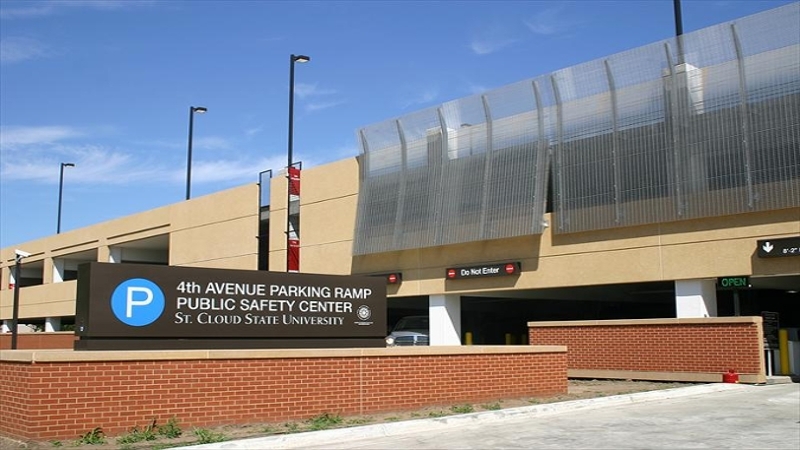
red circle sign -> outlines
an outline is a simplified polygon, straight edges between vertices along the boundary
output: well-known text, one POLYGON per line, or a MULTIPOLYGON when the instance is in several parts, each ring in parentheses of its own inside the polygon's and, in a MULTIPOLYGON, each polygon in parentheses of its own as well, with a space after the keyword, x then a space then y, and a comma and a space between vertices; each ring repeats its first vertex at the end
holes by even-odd
POLYGON ((456 274, 456 273, 455 269, 448 269, 447 272, 447 277, 450 278, 455 278, 456 274))
POLYGON ((505 270, 507 274, 511 274, 515 273, 516 269, 515 265, 510 263, 505 265, 505 270))

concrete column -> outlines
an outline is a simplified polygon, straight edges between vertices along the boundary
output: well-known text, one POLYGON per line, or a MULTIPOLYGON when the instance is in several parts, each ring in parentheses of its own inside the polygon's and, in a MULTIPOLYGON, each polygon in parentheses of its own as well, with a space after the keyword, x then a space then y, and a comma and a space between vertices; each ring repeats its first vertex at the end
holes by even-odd
POLYGON ((49 284, 53 282, 55 276, 53 272, 55 271, 54 264, 54 259, 50 257, 43 258, 42 281, 43 284, 49 284))
POLYGON ((108 262, 113 263, 121 263, 122 259, 122 248, 120 247, 108 247, 109 251, 108 260, 108 262))
POLYGON ((11 280, 11 274, 13 266, 6 268, 0 268, 0 289, 10 289, 9 284, 10 286, 11 280))
POLYGON ((45 320, 45 332, 55 332, 61 330, 61 317, 47 317, 45 320))
POLYGON ((429 300, 430 340, 430 346, 461 345, 461 304, 459 295, 430 295, 429 300))
POLYGON ((53 261, 53 274, 52 283, 58 283, 63 282, 63 276, 65 265, 65 260, 61 258, 55 258, 51 261, 53 261))
POLYGON ((716 284, 716 279, 697 279, 693 280, 675 280, 676 310, 676 318, 692 318, 713 317, 717 317, 716 284))

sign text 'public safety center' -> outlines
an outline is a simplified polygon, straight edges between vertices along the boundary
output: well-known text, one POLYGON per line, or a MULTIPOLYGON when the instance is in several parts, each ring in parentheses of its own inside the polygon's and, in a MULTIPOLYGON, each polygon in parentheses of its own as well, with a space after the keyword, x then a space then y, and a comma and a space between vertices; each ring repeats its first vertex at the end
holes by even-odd
POLYGON ((384 280, 366 276, 344 276, 127 264, 90 263, 79 266, 76 314, 76 349, 243 348, 293 348, 372 347, 383 346, 387 321, 386 306, 386 284, 384 280))

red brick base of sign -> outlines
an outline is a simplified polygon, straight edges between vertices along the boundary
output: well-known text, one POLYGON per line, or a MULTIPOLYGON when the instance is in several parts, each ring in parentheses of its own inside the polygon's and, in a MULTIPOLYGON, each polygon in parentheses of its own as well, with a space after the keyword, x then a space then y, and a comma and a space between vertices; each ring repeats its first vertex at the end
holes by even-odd
POLYGON ((174 416, 183 428, 282 421, 309 418, 325 413, 353 415, 528 396, 548 396, 567 392, 567 349, 559 346, 498 346, 494 347, 450 347, 310 350, 244 350, 128 352, 118 351, 79 352, 66 350, 0 351, 0 435, 21 440, 72 439, 98 426, 111 437, 152 422, 164 423, 174 416))
MULTIPOLYGON (((19 333, 17 337, 17 349, 33 350, 34 349, 73 349, 76 338, 73 332, 37 332, 35 333, 19 333)), ((12 338, 11 333, 0 333, 0 350, 11 349, 11 344, 12 338)))
POLYGON ((721 382, 723 373, 734 370, 742 383, 762 383, 766 381, 761 317, 716 317, 708 318, 533 322, 529 323, 529 340, 532 345, 565 345, 568 349, 568 374, 570 378, 612 378, 702 382, 721 382))

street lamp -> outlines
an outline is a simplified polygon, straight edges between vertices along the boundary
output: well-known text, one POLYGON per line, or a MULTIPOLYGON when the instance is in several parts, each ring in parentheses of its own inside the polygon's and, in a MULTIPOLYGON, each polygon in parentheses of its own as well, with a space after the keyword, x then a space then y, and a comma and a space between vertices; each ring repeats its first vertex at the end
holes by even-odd
POLYGON ((15 250, 14 287, 12 321, 11 349, 14 350, 17 348, 18 321, 19 311, 19 301, 20 277, 21 260, 32 255, 22 250, 16 249, 15 250))
POLYGON ((683 64, 684 57, 683 50, 683 44, 682 39, 683 31, 682 18, 681 5, 680 0, 673 0, 674 19, 675 23, 676 38, 678 50, 678 64, 683 64))
POLYGON ((186 188, 186 200, 190 200, 191 182, 192 151, 193 123, 193 118, 195 113, 202 114, 206 112, 208 108, 200 106, 196 107, 191 105, 189 108, 189 125, 188 144, 187 165, 186 188))
POLYGON ((310 57, 303 55, 296 55, 292 54, 290 57, 290 69, 289 92, 289 119, 288 142, 288 159, 287 168, 293 166, 293 117, 294 95, 294 67, 296 62, 305 63, 310 61, 310 57))
POLYGON ((289 98, 289 113, 288 127, 287 176, 287 219, 286 224, 287 262, 286 266, 287 272, 291 269, 289 263, 291 256, 290 248, 291 238, 291 223, 290 214, 291 192, 290 185, 291 181, 290 176, 290 170, 293 165, 293 120, 294 98, 294 71, 295 63, 304 63, 309 62, 311 58, 305 55, 298 55, 290 54, 290 61, 289 98))
POLYGON ((59 234, 61 229, 61 219, 62 203, 63 189, 63 185, 64 167, 73 167, 76 165, 73 163, 63 163, 63 161, 60 165, 59 193, 58 202, 57 225, 57 234, 59 234))

